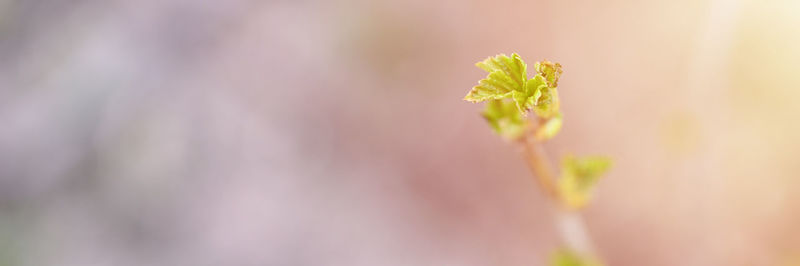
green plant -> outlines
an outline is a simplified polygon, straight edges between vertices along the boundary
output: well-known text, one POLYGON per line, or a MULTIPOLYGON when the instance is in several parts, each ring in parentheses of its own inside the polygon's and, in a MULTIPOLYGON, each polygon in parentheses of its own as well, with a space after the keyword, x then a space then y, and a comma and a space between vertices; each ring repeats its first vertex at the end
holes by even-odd
MULTIPOLYGON (((501 54, 477 63, 476 66, 488 72, 488 76, 481 80, 463 99, 472 102, 487 102, 486 107, 482 114, 493 130, 499 135, 524 147, 524 155, 541 188, 563 211, 572 217, 577 217, 578 230, 564 230, 572 232, 578 232, 579 236, 564 235, 567 246, 554 253, 550 263, 559 266, 575 265, 596 266, 602 264, 592 250, 588 235, 582 226, 581 217, 575 213, 589 202, 596 183, 601 176, 611 165, 610 159, 600 156, 578 157, 568 155, 563 158, 559 178, 553 169, 541 143, 556 136, 561 129, 563 121, 558 94, 558 82, 563 69, 560 64, 547 61, 537 62, 534 66, 535 75, 528 79, 527 66, 517 53, 510 56, 501 54), (530 110, 534 113, 534 117, 529 117, 530 110)), ((573 218, 562 221, 577 221, 573 218)))

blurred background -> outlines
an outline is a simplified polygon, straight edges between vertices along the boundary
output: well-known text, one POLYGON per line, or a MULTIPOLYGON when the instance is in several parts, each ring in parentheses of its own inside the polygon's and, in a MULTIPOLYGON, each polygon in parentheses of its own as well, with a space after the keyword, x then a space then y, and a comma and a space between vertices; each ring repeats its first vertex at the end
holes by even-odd
POLYGON ((615 159, 615 167, 599 184, 594 201, 585 211, 586 226, 608 265, 785 265, 800 255, 800 104, 800 2, 787 0, 553 1, 301 0, 297 1, 95 0, 0 0, 0 265, 543 265, 551 251, 561 244, 552 211, 513 144, 496 137, 478 114, 482 106, 461 99, 486 74, 473 64, 495 54, 518 52, 529 64, 546 58, 564 65, 559 91, 566 120, 560 135, 545 146, 553 159, 568 154, 605 154, 615 159))

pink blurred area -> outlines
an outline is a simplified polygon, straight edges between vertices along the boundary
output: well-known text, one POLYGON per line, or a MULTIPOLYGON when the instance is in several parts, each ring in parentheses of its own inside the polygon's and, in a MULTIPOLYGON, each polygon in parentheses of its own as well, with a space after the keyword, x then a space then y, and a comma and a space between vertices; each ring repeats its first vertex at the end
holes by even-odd
POLYGON ((518 147, 495 136, 478 114, 482 106, 461 99, 485 74, 473 64, 494 54, 518 52, 529 64, 546 58, 565 66, 559 89, 565 120, 563 131, 545 147, 554 159, 569 154, 606 154, 614 159, 614 169, 599 183, 593 203, 584 211, 588 229, 607 265, 782 265, 800 256, 799 170, 800 146, 800 74, 800 3, 793 1, 718 0, 704 1, 357 1, 353 0, 249 1, 0 0, 0 265, 545 265, 549 253, 560 245, 553 212, 521 158, 518 147))

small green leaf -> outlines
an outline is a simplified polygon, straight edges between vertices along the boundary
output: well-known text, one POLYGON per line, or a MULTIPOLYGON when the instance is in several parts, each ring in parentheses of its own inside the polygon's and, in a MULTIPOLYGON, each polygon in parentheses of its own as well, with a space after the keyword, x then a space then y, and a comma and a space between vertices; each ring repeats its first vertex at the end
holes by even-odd
POLYGON ((541 75, 537 75, 531 79, 526 81, 524 89, 522 91, 518 91, 512 92, 512 97, 517 106, 518 110, 526 117, 528 111, 535 106, 538 100, 542 94, 542 90, 545 90, 547 87, 543 77, 541 75))
POLYGON ((487 78, 480 80, 478 85, 473 88, 464 98, 466 101, 479 102, 495 99, 501 99, 509 97, 509 96, 512 91, 516 92, 517 91, 512 89, 517 85, 508 75, 499 70, 490 73, 487 78))
POLYGON ((527 65, 522 60, 518 54, 513 53, 511 57, 506 56, 505 54, 501 54, 494 57, 490 57, 483 61, 476 63, 477 66, 490 73, 497 71, 501 71, 510 77, 516 84, 513 90, 521 90, 527 80, 527 65))
POLYGON ((541 97, 539 97, 534 108, 535 113, 539 116, 543 118, 549 118, 554 116, 559 113, 559 107, 560 105, 557 90, 554 88, 548 87, 544 87, 541 91, 541 97))
POLYGON ((516 53, 509 57, 503 54, 490 58, 475 64, 490 73, 487 78, 480 80, 478 85, 474 87, 464 98, 466 101, 479 102, 495 99, 501 99, 514 96, 511 92, 527 94, 525 87, 527 80, 527 66, 516 53))
POLYGON ((577 209, 586 205, 591 198, 594 186, 598 180, 611 166, 611 160, 605 157, 598 156, 594 156, 579 158, 572 156, 567 156, 562 161, 562 175, 559 181, 559 190, 562 197, 568 207, 577 209))
POLYGON ((538 116, 545 118, 549 118, 558 114, 560 105, 557 89, 559 78, 562 72, 561 65, 558 63, 553 63, 548 61, 536 62, 535 67, 537 74, 543 76, 547 84, 546 88, 542 90, 542 96, 537 101, 534 110, 538 116))
POLYGON ((551 62, 544 60, 546 61, 537 62, 535 66, 535 70, 540 74, 544 76, 546 80, 549 87, 556 88, 558 87, 558 80, 562 72, 562 68, 560 64, 551 62))
POLYGON ((553 138, 560 130, 562 126, 563 122, 561 112, 556 115, 546 120, 544 124, 539 126, 536 131, 535 136, 537 140, 545 140, 553 138))
POLYGON ((603 264, 597 259, 591 256, 581 255, 576 252, 565 248, 563 248, 558 250, 551 255, 550 262, 549 266, 602 266, 603 264))
POLYGON ((514 102, 499 100, 492 100, 487 103, 486 108, 482 114, 495 132, 507 139, 514 140, 519 138, 524 134, 529 122, 521 114, 518 110, 514 102))

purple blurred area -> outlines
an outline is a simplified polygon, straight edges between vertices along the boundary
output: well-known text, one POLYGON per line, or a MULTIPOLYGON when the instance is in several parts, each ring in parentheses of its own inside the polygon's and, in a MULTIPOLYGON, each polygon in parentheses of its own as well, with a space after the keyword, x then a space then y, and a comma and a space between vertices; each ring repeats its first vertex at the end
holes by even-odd
POLYGON ((432 1, 412 0, 188 1, 0 0, 0 266, 45 265, 542 265, 560 243, 551 208, 521 158, 518 148, 494 135, 478 114, 482 106, 460 100, 485 74, 473 64, 494 54, 518 52, 529 64, 546 58, 565 66, 559 89, 566 124, 558 137, 545 146, 553 159, 569 154, 604 154, 614 158, 614 169, 600 182, 592 205, 585 210, 586 225, 608 265, 777 265, 800 257, 800 178, 800 105, 800 74, 800 5, 794 1, 717 0, 705 1, 432 1))

